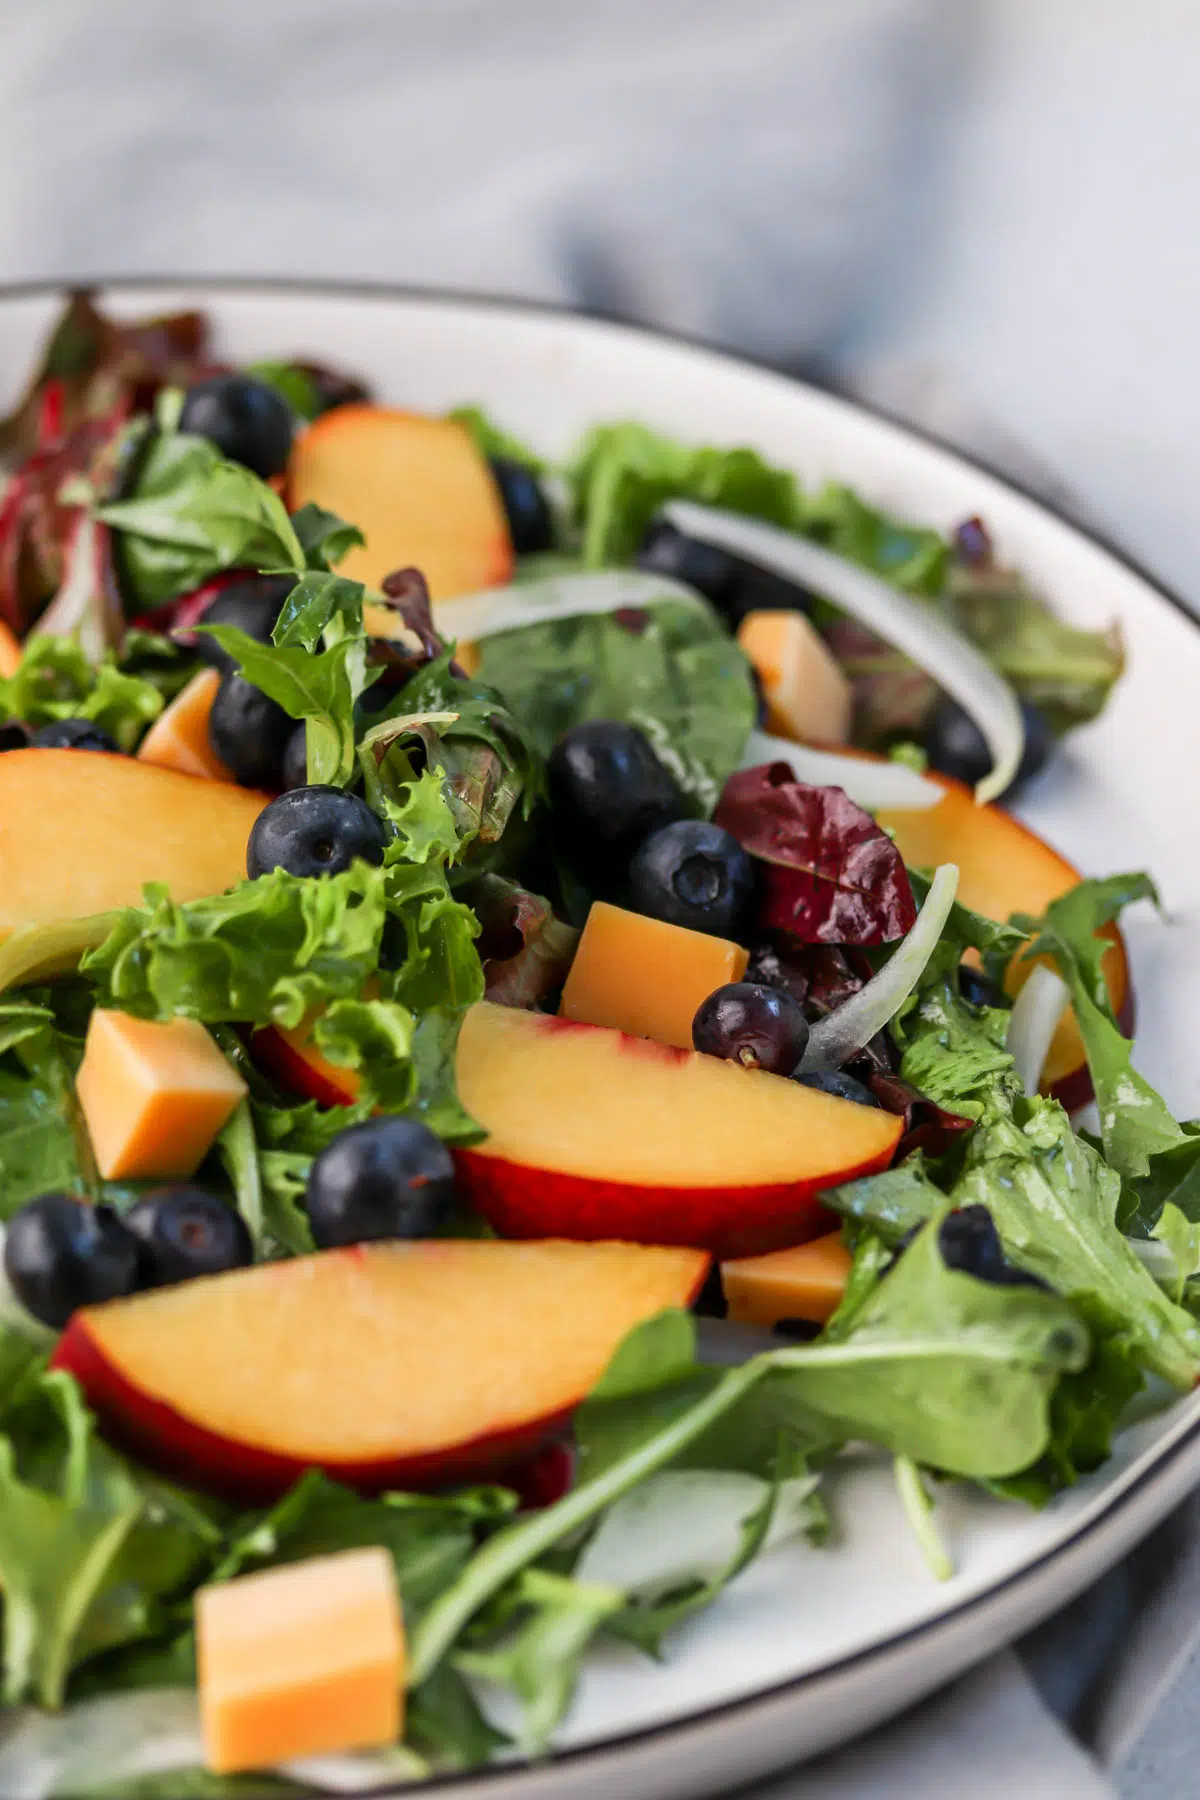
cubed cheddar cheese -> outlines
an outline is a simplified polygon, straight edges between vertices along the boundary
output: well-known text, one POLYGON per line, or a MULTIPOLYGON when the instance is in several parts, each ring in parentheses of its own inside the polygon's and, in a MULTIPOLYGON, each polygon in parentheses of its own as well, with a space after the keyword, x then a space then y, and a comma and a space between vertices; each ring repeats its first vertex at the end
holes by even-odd
POLYGON ((92 1015, 75 1087, 100 1173, 104 1179, 187 1177, 192 1174, 248 1089, 201 1023, 181 1017, 165 1023, 137 1019, 120 1011, 97 1008, 92 1015))
POLYGON ((744 977, 749 954, 736 943, 644 916, 601 901, 592 904, 563 992, 559 1013, 573 1021, 603 1026, 691 1051, 693 1018, 703 1000, 717 988, 744 977))
POLYGON ((200 1589, 194 1598, 200 1714, 207 1767, 220 1774, 263 1768, 288 1759, 391 1745, 402 1730, 405 1659, 403 1624, 392 1559, 382 1547, 349 1550, 251 1574, 200 1589))
POLYGON ((212 749, 208 733, 209 716, 221 679, 217 669, 203 669, 192 678, 151 726, 137 752, 139 760, 183 773, 217 780, 232 781, 234 777, 212 749))
POLYGON ((837 1309, 845 1289, 852 1259, 838 1231, 793 1247, 754 1257, 729 1260, 719 1266, 730 1321, 770 1327, 783 1319, 798 1319, 823 1325, 837 1309))
POLYGON ((759 676, 767 709, 766 729, 787 738, 839 744, 849 741, 853 695, 847 678, 808 617, 798 610, 764 610, 747 613, 738 630, 738 643, 759 676))
POLYGON ((9 678, 17 672, 22 659, 22 645, 16 635, 8 625, 0 620, 0 677, 9 678))

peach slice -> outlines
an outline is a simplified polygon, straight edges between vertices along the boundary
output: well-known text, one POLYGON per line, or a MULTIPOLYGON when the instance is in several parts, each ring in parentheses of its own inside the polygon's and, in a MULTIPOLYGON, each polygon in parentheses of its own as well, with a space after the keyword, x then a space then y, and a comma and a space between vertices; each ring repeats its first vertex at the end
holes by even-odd
POLYGON ((828 1230, 833 1222, 818 1203, 821 1190, 888 1165, 902 1131, 902 1120, 890 1114, 836 1099, 787 1079, 599 1027, 480 1002, 467 1014, 459 1041, 457 1069, 461 1102, 490 1135, 482 1145, 455 1152, 461 1188, 503 1237, 550 1236, 696 1245, 723 1257, 749 1256, 800 1242, 828 1230))
POLYGON ((220 893, 244 877, 247 837, 268 796, 227 783, 205 780, 123 756, 66 749, 29 748, 0 755, 0 939, 22 927, 86 917, 141 903, 144 883, 164 882, 175 900, 181 902, 220 893))
POLYGON ((709 1258, 699 1251, 628 1244, 442 1240, 369 1244, 202 1279, 75 1312, 53 1355, 54 1365, 74 1375, 109 1436, 170 1477, 241 1502, 262 1501, 284 1492, 307 1467, 317 1467, 363 1492, 477 1480, 531 1454, 560 1429, 633 1327, 667 1308, 688 1306, 706 1276, 709 1258))
POLYGON ((235 778, 212 749, 208 733, 209 715, 222 679, 217 669, 206 668, 197 673, 175 697, 150 727, 137 750, 138 759, 153 765, 215 780, 233 782, 235 778))
MULTIPOLYGON (((925 811, 882 811, 877 818, 893 835, 907 865, 929 868, 950 860, 960 867, 958 898, 963 904, 994 919, 1005 920, 1015 912, 1037 915, 1080 881, 1080 873, 1043 840, 997 805, 977 805, 969 788, 951 778, 930 774, 945 789, 945 799, 925 811)), ((1066 1013, 1056 1033, 1043 1071, 1043 1091, 1052 1092, 1070 1111, 1085 1105, 1092 1096, 1086 1060, 1074 1013, 1066 1013)), ((1113 943, 1105 955, 1104 971, 1114 1008, 1126 1031, 1132 1028, 1132 994, 1124 943, 1115 927, 1108 933, 1113 943)), ((1018 962, 1010 973, 1010 993, 1018 992, 1034 965, 1018 962)))
POLYGON ((0 620, 0 677, 9 678, 16 673, 20 665, 23 653, 21 642, 11 628, 0 620))
POLYGON ((387 574, 405 566, 419 567, 435 601, 506 582, 513 568, 512 544, 500 495, 487 464, 464 427, 453 421, 363 404, 335 408, 308 427, 295 442, 288 470, 288 496, 293 509, 312 501, 356 523, 365 535, 366 546, 353 548, 339 565, 339 573, 378 588, 387 574))

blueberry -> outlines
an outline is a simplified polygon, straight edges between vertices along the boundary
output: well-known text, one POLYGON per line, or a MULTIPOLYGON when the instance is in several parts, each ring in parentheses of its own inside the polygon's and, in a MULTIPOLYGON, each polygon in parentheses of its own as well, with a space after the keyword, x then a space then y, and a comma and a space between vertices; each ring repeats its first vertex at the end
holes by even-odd
POLYGON ((300 722, 295 727, 288 739, 282 761, 281 771, 282 785, 285 790, 296 789, 307 785, 307 730, 304 722, 300 722))
POLYGON ((51 748, 65 748, 119 754, 121 749, 110 733, 93 721, 79 718, 68 718, 47 723, 33 733, 30 742, 34 747, 51 748))
POLYGON ((1031 1287, 1043 1289, 1047 1286, 1040 1278, 1015 1267, 1008 1262, 991 1213, 985 1205, 976 1203, 950 1212, 942 1219, 938 1232, 938 1249, 947 1268, 969 1274, 980 1280, 998 1285, 1031 1287))
POLYGON ((230 1204, 202 1189, 182 1184, 154 1190, 139 1200, 125 1216, 124 1225, 142 1245, 142 1280, 146 1286, 163 1286, 248 1265, 254 1260, 251 1236, 242 1217, 230 1204))
POLYGON ((554 837, 568 859, 598 887, 612 885, 636 846, 650 833, 682 815, 686 809, 678 784, 656 755, 645 735, 633 726, 613 720, 591 720, 570 728, 552 749, 546 768, 554 837))
MULTIPOLYGON (((249 575, 228 583, 207 606, 199 623, 203 625, 234 625, 259 642, 268 643, 284 602, 294 585, 293 577, 249 575)), ((196 654, 204 661, 224 673, 237 667, 235 662, 215 639, 202 632, 196 638, 196 654)))
POLYGON ((291 447, 294 425, 292 412, 277 390, 261 380, 239 373, 218 375, 188 388, 179 420, 179 430, 207 438, 225 458, 244 465, 264 480, 284 471, 291 447))
POLYGON ((691 1031, 695 1050, 780 1075, 790 1076, 798 1065, 809 1041, 809 1024, 799 1003, 784 989, 744 981, 724 985, 708 996, 697 1010, 691 1031))
POLYGON ((807 1072, 795 1077, 801 1084, 834 1097, 858 1104, 879 1108, 881 1103, 862 1082, 841 1070, 818 1069, 807 1072))
POLYGON ((279 796, 260 813, 251 830, 247 852, 247 873, 251 880, 280 867, 297 876, 320 876, 342 873, 358 858, 374 865, 382 864, 386 840, 383 824, 363 799, 332 786, 317 784, 297 787, 279 796))
POLYGON ((382 1239, 430 1237, 446 1226, 453 1209, 455 1191, 453 1161, 443 1142, 420 1121, 394 1115, 374 1118, 343 1130, 314 1160, 309 1174, 305 1202, 314 1241, 323 1249, 382 1239))
POLYGON ((736 627, 749 611, 787 609, 808 611, 814 598, 808 590, 771 571, 762 568, 723 549, 689 537, 661 518, 652 521, 644 536, 636 558, 639 567, 673 577, 700 592, 736 627))
POLYGON ((223 676, 211 708, 208 723, 209 741, 215 753, 241 784, 249 786, 273 788, 281 785, 282 760, 296 722, 278 704, 240 674, 229 672, 223 676))
POLYGON ((13 720, 0 724, 0 753, 30 746, 30 733, 27 727, 21 722, 13 720))
POLYGON ((550 509, 540 484, 532 472, 520 461, 498 456, 488 459, 501 497, 514 550, 519 555, 544 551, 553 547, 553 527, 550 509))
POLYGON ((78 1307, 127 1296, 139 1288, 142 1272, 141 1245, 110 1207, 91 1204, 61 1192, 49 1192, 24 1204, 10 1221, 4 1243, 4 1267, 10 1285, 22 1305, 42 1323, 60 1329, 78 1307))
POLYGON ((628 867, 629 901, 634 911, 689 929, 736 940, 756 894, 756 876, 752 859, 732 835, 708 821, 680 820, 653 833, 639 848, 628 867))
POLYGON ((981 970, 967 963, 960 963, 957 972, 958 987, 961 997, 970 1004, 979 1007, 1006 1008, 1011 1005, 1010 999, 998 985, 981 970))
MULTIPOLYGON (((974 720, 953 700, 944 696, 934 709, 926 734, 925 745, 931 768, 974 787, 993 767, 993 759, 974 720)), ((1054 738, 1042 713, 1028 702, 1021 702, 1025 731, 1025 746, 1018 769, 1007 791, 1010 796, 1043 768, 1054 746, 1054 738)))

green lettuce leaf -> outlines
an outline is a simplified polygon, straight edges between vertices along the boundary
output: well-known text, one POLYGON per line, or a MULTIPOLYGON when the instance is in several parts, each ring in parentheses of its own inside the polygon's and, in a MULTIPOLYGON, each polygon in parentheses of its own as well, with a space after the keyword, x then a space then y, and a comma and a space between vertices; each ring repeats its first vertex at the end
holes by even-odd
POLYGON ((0 1058, 0 1168, 3 1172, 0 1218, 9 1219, 29 1199, 50 1190, 94 1194, 97 1180, 86 1132, 75 1095, 74 1076, 83 1046, 58 1029, 50 1008, 25 1000, 11 1000, 0 1009, 0 1036, 7 1040, 0 1058))
POLYGON ((0 681, 0 717, 19 720, 34 728, 65 718, 87 718, 111 733, 122 750, 131 751, 163 707, 163 692, 150 678, 123 670, 110 652, 96 668, 73 637, 34 634, 24 642, 21 664, 13 676, 0 681))
POLYGON ((710 610, 693 604, 665 601, 632 616, 608 615, 569 618, 490 636, 480 643, 479 680, 500 692, 544 756, 568 727, 590 718, 617 718, 640 727, 700 812, 710 812, 726 779, 737 765, 756 716, 756 696, 744 655, 710 610))
POLYGON ((937 531, 901 522, 866 502, 859 494, 842 484, 831 483, 803 502, 796 528, 839 555, 884 577, 905 591, 934 599, 943 589, 950 559, 950 545, 937 531))
POLYGON ((802 503, 794 477, 769 465, 751 449, 690 448, 633 421, 596 426, 578 447, 567 473, 574 516, 581 535, 583 563, 588 567, 631 562, 653 514, 670 498, 691 498, 797 529, 802 516, 802 503))
POLYGON ((224 460, 207 439, 175 431, 154 432, 143 449, 130 496, 95 508, 95 517, 112 528, 123 588, 130 611, 148 610, 196 588, 221 571, 235 567, 274 570, 303 568, 305 557, 282 501, 267 484, 241 465, 224 460))
POLYGON ((357 1000, 368 977, 376 972, 386 912, 384 871, 358 862, 347 871, 317 880, 301 880, 280 869, 209 898, 177 905, 162 886, 148 885, 145 908, 124 910, 104 943, 84 956, 83 971, 96 985, 98 1002, 147 1018, 192 1017, 208 1024, 225 1022, 296 1027, 316 1006, 339 1000, 357 1000))

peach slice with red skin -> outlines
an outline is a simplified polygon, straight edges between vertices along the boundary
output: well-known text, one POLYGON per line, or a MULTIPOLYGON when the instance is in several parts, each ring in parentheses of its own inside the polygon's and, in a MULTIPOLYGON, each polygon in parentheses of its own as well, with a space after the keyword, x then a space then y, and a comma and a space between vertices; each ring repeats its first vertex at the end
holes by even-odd
POLYGON ((109 1438, 172 1478, 246 1504, 281 1495, 310 1466, 364 1493, 481 1480, 533 1455, 560 1432, 631 1329, 664 1309, 688 1306, 704 1281, 710 1259, 698 1250, 632 1244, 441 1240, 367 1244, 194 1281, 75 1312, 54 1352, 53 1365, 74 1375, 109 1438))
POLYGON ((489 1134, 483 1144, 454 1152, 461 1190, 502 1236, 624 1240, 699 1246, 721 1257, 752 1255, 802 1241, 831 1228, 819 1198, 821 1190, 888 1166, 899 1139, 903 1121, 884 1112, 843 1101, 780 1077, 604 1028, 481 1002, 467 1014, 459 1041, 457 1071, 461 1102, 489 1134))
MULTIPOLYGON (((882 811, 878 821, 892 832, 905 862, 912 867, 933 867, 948 860, 959 867, 958 901, 992 919, 1005 920, 1017 912, 1036 916, 1082 880, 1078 870, 1035 833, 998 805, 978 806, 970 789, 952 778, 931 773, 931 778, 945 789, 945 799, 925 811, 882 811)), ((1057 1030, 1044 1069, 1042 1087, 1071 1111, 1087 1104, 1093 1095, 1085 1055, 1074 1014, 1068 1011, 1057 1030)), ((1104 972, 1113 1006, 1125 1032, 1133 1031, 1133 999, 1127 958, 1120 932, 1113 926, 1106 934, 1112 941, 1104 960, 1104 972)), ((1009 991, 1016 994, 1032 970, 1032 963, 1017 961, 1010 974, 1009 991)))

